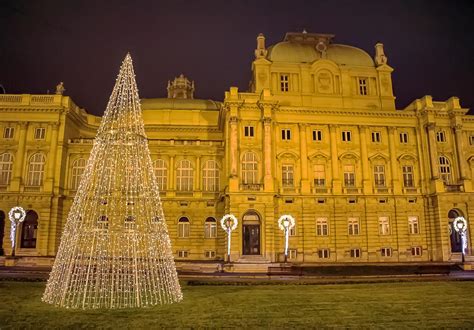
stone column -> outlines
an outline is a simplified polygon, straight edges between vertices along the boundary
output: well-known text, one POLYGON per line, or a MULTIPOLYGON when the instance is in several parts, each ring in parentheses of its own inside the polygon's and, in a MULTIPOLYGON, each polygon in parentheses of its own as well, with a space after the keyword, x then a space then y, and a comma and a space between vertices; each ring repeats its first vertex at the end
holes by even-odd
POLYGON ((435 133, 435 125, 434 123, 430 123, 426 125, 428 132, 429 151, 430 157, 430 164, 431 170, 432 180, 435 180, 439 178, 438 163, 437 159, 438 155, 437 148, 435 133))
POLYGON ((56 161, 57 147, 58 133, 59 123, 51 123, 50 127, 52 131, 51 134, 50 149, 48 157, 48 164, 46 174, 45 186, 44 187, 45 191, 52 191, 54 183, 54 171, 56 167, 56 161))
POLYGON ((174 191, 175 189, 175 156, 170 156, 169 161, 169 171, 168 190, 170 191, 174 191))
POLYGON ((458 124, 454 126, 455 138, 457 157, 458 157, 459 171, 461 180, 466 180, 470 179, 470 176, 466 168, 466 162, 463 156, 464 151, 463 146, 462 125, 458 124))
POLYGON ((399 178, 398 163, 396 155, 395 138, 396 127, 390 127, 388 128, 389 134, 389 143, 390 161, 392 180, 392 188, 394 193, 396 194, 400 194, 401 192, 401 186, 399 178))
POLYGON ((308 167, 307 144, 307 136, 306 131, 308 126, 307 124, 299 123, 300 143, 300 156, 301 178, 301 193, 310 193, 310 186, 308 178, 308 167))
POLYGON ((196 158, 196 165, 194 177, 194 195, 196 195, 198 197, 202 196, 202 186, 201 181, 202 183, 201 177, 202 179, 201 162, 201 158, 202 157, 198 156, 196 158))
POLYGON ((362 166, 363 184, 363 190, 364 194, 371 193, 372 191, 370 176, 370 172, 368 159, 367 142, 367 126, 359 126, 360 145, 361 151, 361 162, 362 166))
POLYGON ((272 163, 272 131, 271 133, 272 127, 272 121, 270 117, 263 117, 264 137, 263 141, 264 145, 264 191, 273 191, 273 186, 272 163))
POLYGON ((17 191, 20 189, 20 185, 23 184, 22 175, 23 171, 25 154, 26 140, 27 134, 28 122, 20 122, 20 130, 18 148, 15 156, 14 165, 13 177, 11 183, 11 191, 17 191))
POLYGON ((231 161, 230 174, 231 177, 237 177, 237 169, 238 157, 237 153, 238 137, 238 132, 237 128, 238 124, 238 119, 236 116, 232 116, 229 120, 230 124, 230 157, 231 161))
POLYGON ((333 193, 342 193, 342 188, 341 181, 339 175, 339 167, 337 147, 337 125, 329 125, 330 133, 330 141, 331 157, 332 179, 333 183, 332 185, 333 193))

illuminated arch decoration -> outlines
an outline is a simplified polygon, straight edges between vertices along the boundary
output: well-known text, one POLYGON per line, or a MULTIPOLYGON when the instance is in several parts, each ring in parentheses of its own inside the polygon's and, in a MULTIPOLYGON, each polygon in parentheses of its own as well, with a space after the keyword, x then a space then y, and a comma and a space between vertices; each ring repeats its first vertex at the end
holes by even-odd
POLYGON ((12 256, 16 255, 15 254, 16 231, 18 225, 22 222, 23 222, 26 216, 26 212, 23 208, 19 206, 15 206, 9 211, 8 215, 11 222, 11 226, 10 237, 12 248, 12 256))
POLYGON ((227 245, 227 261, 230 262, 231 241, 231 233, 237 228, 238 224, 238 219, 232 214, 226 214, 221 218, 220 223, 223 230, 226 231, 228 244, 227 245))
POLYGON ((278 225, 280 229, 280 230, 284 231, 285 239, 285 249, 284 253, 285 257, 285 264, 287 261, 288 252, 289 236, 289 230, 295 226, 295 219, 290 215, 282 215, 278 220, 278 225))

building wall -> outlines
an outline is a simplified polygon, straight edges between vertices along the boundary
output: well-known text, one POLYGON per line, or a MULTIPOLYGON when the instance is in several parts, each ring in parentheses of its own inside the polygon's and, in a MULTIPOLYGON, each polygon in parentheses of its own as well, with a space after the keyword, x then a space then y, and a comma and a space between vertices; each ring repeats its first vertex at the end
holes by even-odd
MULTIPOLYGON (((143 112, 152 160, 164 159, 167 169, 167 187, 161 192, 164 211, 176 258, 190 260, 222 260, 226 253, 226 237, 218 222, 225 213, 236 214, 240 224, 232 235, 232 260, 258 259, 273 262, 283 260, 284 237, 276 222, 281 215, 290 214, 296 219, 296 227, 289 243, 295 262, 379 262, 446 261, 453 259, 448 229, 450 209, 456 209, 468 220, 469 254, 472 249, 474 191, 474 120, 454 97, 444 102, 434 102, 430 95, 414 101, 404 109, 395 110, 391 79, 392 68, 385 64, 369 66, 347 66, 324 58, 312 63, 284 63, 260 57, 253 62, 252 92, 241 93, 234 86, 225 93, 224 102, 214 109, 200 107, 192 100, 181 109, 151 104, 143 112), (260 233, 260 256, 244 255, 243 218, 249 211, 259 215, 260 233), (177 165, 180 160, 189 160, 193 169, 193 191, 178 191, 176 179, 177 165), (216 161, 219 171, 219 187, 214 191, 205 191, 203 185, 203 166, 208 159, 216 161), (242 173, 247 152, 256 154, 257 172, 255 181, 246 182, 242 173), (450 180, 444 183, 439 162, 440 155, 449 159, 450 180), (206 218, 216 219, 216 237, 205 238, 206 218), (183 216, 189 220, 189 237, 178 237, 179 220, 183 216), (402 166, 413 167, 413 187, 407 187, 403 179, 402 166), (374 166, 384 166, 384 185, 376 185, 374 166), (348 218, 358 218, 359 234, 349 235, 348 218), (350 187, 343 177, 348 165, 354 168, 354 185, 350 187), (380 232, 379 217, 389 217, 389 230, 385 235, 380 232), (368 78, 367 95, 360 95, 358 77, 368 78), (418 233, 409 233, 408 217, 418 218, 418 233), (317 185, 314 167, 324 168, 324 184, 317 185), (327 234, 318 233, 317 220, 327 218, 327 234), (285 180, 282 166, 292 166, 292 180, 285 180), (281 90, 281 74, 288 75, 288 91, 281 90), (313 140, 313 131, 321 131, 321 140, 313 140), (382 256, 382 248, 390 248, 391 256, 382 256), (246 136, 245 127, 253 127, 253 136, 246 136), (343 141, 343 132, 350 132, 350 141, 343 141), (323 249, 330 251, 326 259, 319 256, 323 249), (412 255, 412 248, 420 248, 420 255, 412 255), (351 255, 352 249, 360 249, 360 256, 351 255), (285 140, 282 136, 282 129, 291 133, 285 140), (380 140, 373 140, 373 132, 379 134, 380 140)), ((62 231, 75 195, 73 164, 80 159, 87 159, 101 118, 88 114, 63 95, 24 95, 0 95, 0 154, 11 153, 14 157, 10 182, 0 186, 0 210, 6 213, 18 204, 39 214, 36 248, 19 248, 16 255, 55 256, 62 231), (32 185, 28 180, 29 161, 38 151, 45 155, 44 176, 40 185, 32 185), (36 128, 45 128, 45 138, 35 138, 36 128), (13 137, 5 137, 7 127, 14 127, 13 137)), ((6 255, 11 254, 8 218, 2 243, 6 255)))

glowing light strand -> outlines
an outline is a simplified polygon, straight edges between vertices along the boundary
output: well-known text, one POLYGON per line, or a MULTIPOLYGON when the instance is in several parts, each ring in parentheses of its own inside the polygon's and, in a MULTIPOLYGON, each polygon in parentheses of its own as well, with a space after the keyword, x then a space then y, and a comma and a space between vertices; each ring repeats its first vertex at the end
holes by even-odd
POLYGON ((182 298, 165 219, 149 151, 131 57, 128 53, 123 62, 97 134, 92 150, 65 225, 56 259, 42 299, 45 302, 67 308, 127 308, 179 302, 182 298))
POLYGON ((456 232, 460 233, 461 237, 462 249, 462 253, 463 263, 464 261, 464 255, 467 248, 467 239, 466 235, 467 229, 467 220, 463 217, 456 217, 453 222, 453 226, 456 232))
POLYGON ((16 240, 16 231, 17 227, 20 223, 24 221, 26 214, 25 210, 21 207, 20 206, 16 206, 11 209, 8 214, 11 225, 10 237, 12 248, 12 255, 14 255, 16 240))

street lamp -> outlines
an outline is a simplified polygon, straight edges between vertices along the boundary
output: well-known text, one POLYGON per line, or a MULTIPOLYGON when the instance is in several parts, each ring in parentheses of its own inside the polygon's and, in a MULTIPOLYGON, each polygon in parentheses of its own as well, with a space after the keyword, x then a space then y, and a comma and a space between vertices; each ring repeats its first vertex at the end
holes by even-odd
POLYGON ((466 262, 465 261, 465 251, 467 247, 466 233, 467 229, 467 222, 465 218, 463 217, 456 217, 453 222, 453 226, 456 232, 460 233, 461 237, 462 253, 462 263, 466 262))
POLYGON ((236 229, 238 224, 238 220, 237 219, 234 215, 230 214, 225 214, 227 215, 224 215, 220 222, 221 222, 221 226, 224 231, 226 231, 227 235, 227 262, 230 262, 231 240, 231 235, 232 231, 236 229))
POLYGON ((280 230, 284 231, 285 239, 285 249, 284 254, 285 258, 284 260, 285 264, 287 262, 288 252, 289 235, 289 231, 294 227, 295 223, 295 219, 290 215, 283 215, 278 219, 278 223, 280 230))
POLYGON ((19 224, 19 223, 23 222, 26 216, 26 212, 25 211, 22 207, 18 206, 16 206, 11 209, 8 214, 11 222, 11 229, 10 236, 12 248, 12 256, 15 256, 15 251, 16 233, 16 229, 19 224))

